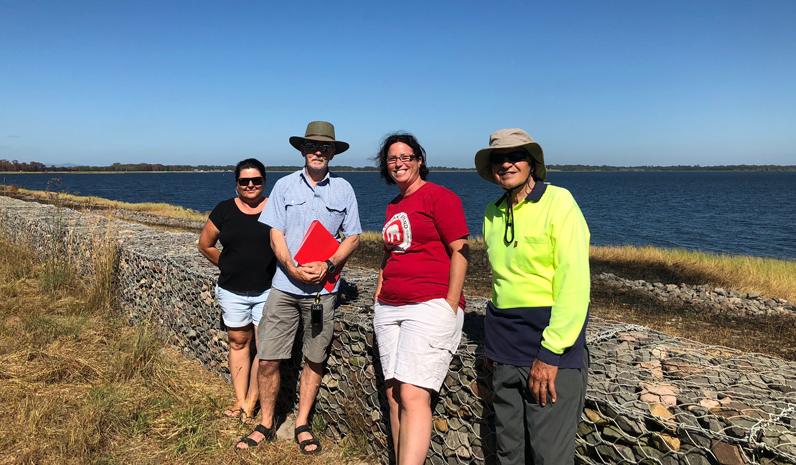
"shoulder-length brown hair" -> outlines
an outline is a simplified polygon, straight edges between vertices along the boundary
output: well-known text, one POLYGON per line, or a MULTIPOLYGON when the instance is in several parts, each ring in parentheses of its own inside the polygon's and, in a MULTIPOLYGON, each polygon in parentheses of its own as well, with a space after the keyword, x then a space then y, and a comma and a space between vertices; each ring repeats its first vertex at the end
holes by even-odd
POLYGON ((426 164, 426 152, 413 135, 405 132, 396 132, 387 135, 383 140, 378 154, 373 158, 378 164, 381 178, 385 180, 388 185, 395 185, 396 183, 389 174, 387 162, 387 156, 390 146, 396 143, 404 143, 412 149, 414 155, 418 156, 420 160, 420 167, 419 174, 422 180, 426 180, 429 170, 426 164))

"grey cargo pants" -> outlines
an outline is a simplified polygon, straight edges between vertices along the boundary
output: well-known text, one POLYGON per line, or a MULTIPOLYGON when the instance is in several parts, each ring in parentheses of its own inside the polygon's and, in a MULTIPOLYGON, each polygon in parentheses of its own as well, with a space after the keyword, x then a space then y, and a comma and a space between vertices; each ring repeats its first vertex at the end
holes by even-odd
POLYGON ((532 464, 537 465, 557 465, 574 464, 575 440, 578 425, 584 406, 589 364, 588 350, 584 350, 584 369, 559 369, 555 382, 557 400, 554 405, 548 397, 547 405, 543 407, 535 402, 528 387, 528 382, 530 367, 517 367, 510 365, 495 363, 493 378, 494 393, 493 398, 495 417, 498 463, 502 465, 532 464))

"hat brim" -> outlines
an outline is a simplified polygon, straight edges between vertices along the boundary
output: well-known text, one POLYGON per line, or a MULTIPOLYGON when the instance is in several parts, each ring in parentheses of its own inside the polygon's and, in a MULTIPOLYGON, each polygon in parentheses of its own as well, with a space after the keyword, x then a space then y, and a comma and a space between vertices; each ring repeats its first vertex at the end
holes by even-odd
POLYGON ((350 145, 346 142, 333 140, 320 136, 311 136, 307 137, 297 136, 293 136, 289 138, 290 144, 295 148, 300 151, 302 146, 306 141, 310 141, 334 145, 335 149, 335 154, 339 154, 344 152, 349 149, 350 145))
POLYGON ((539 144, 535 142, 528 143, 516 146, 484 148, 478 151, 475 156, 475 165, 478 173, 483 179, 496 184, 492 171, 491 164, 489 158, 491 153, 495 150, 513 148, 521 148, 527 151, 535 162, 535 177, 541 181, 545 181, 546 177, 546 168, 544 162, 543 150, 539 144))

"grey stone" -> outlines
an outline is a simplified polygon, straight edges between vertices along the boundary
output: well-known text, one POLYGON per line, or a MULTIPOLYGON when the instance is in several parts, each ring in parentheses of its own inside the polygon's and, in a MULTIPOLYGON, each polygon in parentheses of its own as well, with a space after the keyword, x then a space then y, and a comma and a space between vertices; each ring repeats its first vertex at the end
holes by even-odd
POLYGON ((615 450, 615 448, 608 444, 600 444, 596 446, 596 451, 600 457, 603 463, 619 462, 620 458, 618 451, 615 450))
POLYGON ((615 422, 622 430, 635 436, 640 435, 644 433, 646 429, 643 425, 643 421, 635 418, 631 418, 625 415, 622 415, 615 418, 615 422))
POLYGON ((646 458, 650 458, 655 460, 659 460, 664 454, 653 447, 648 446, 644 446, 634 445, 633 448, 634 455, 639 459, 646 458))
POLYGON ((709 460, 704 452, 697 450, 692 450, 680 457, 680 463, 684 465, 713 465, 713 461, 709 460))
POLYGON ((612 442, 621 441, 628 442, 626 443, 631 444, 634 442, 634 438, 633 438, 619 428, 613 425, 606 425, 602 431, 602 436, 612 442))

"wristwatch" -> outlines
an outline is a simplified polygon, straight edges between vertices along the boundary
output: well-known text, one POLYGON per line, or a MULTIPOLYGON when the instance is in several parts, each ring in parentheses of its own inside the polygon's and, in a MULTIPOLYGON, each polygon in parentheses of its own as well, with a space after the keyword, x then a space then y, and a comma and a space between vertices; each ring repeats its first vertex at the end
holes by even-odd
POLYGON ((332 261, 327 259, 325 262, 327 265, 327 273, 330 274, 334 274, 336 270, 336 266, 332 261))

